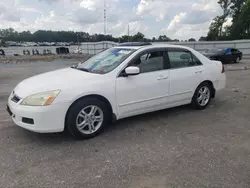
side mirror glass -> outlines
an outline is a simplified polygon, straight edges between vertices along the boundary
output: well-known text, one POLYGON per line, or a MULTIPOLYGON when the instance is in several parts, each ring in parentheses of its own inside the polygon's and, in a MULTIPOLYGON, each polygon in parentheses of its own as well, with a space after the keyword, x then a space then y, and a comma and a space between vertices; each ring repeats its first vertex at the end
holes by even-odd
POLYGON ((129 66, 131 67, 127 67, 125 70, 126 75, 129 75, 127 76, 132 75, 138 75, 140 73, 140 69, 138 67, 134 66, 129 66))

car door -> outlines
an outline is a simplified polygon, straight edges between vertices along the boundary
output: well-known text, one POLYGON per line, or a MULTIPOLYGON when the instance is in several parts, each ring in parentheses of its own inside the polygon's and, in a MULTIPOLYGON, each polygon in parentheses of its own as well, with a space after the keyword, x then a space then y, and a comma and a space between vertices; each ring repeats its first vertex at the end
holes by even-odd
POLYGON ((170 66, 169 74, 170 78, 170 83, 168 103, 185 104, 191 102, 192 97, 194 92, 198 86, 202 81, 204 68, 201 62, 189 51, 185 49, 180 49, 176 48, 178 49, 168 49, 167 52, 169 60, 170 66))
POLYGON ((238 50, 236 49, 231 48, 233 49, 231 49, 232 55, 232 61, 236 61, 237 58, 240 57, 240 54, 238 50))
POLYGON ((224 59, 228 62, 229 62, 236 60, 233 58, 235 58, 233 52, 234 51, 230 48, 226 48, 225 50, 224 59))
POLYGON ((140 72, 138 75, 130 76, 124 76, 124 70, 118 75, 116 82, 116 93, 117 107, 119 118, 126 117, 156 110, 162 108, 166 103, 166 98, 169 94, 169 73, 168 66, 166 63, 166 52, 164 48, 156 48, 158 49, 148 50, 144 51, 137 55, 127 66, 136 66, 140 68, 140 72))

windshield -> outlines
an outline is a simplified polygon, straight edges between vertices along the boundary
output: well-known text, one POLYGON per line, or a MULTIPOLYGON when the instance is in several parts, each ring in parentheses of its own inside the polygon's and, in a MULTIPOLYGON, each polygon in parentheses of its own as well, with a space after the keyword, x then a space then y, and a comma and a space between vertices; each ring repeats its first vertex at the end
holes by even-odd
POLYGON ((96 55, 84 62, 77 65, 75 68, 78 69, 93 73, 104 74, 109 72, 113 70, 118 66, 128 57, 135 51, 134 49, 124 48, 113 48, 106 50, 96 55))

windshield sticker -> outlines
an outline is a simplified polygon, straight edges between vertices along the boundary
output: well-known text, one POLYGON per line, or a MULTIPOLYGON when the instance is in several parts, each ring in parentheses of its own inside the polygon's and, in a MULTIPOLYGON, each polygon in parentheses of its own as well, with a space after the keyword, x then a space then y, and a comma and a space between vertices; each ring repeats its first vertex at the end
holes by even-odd
POLYGON ((126 55, 132 52, 131 51, 130 49, 115 49, 111 51, 113 52, 112 53, 116 55, 126 55))
POLYGON ((117 52, 120 54, 128 54, 132 51, 128 50, 121 50, 117 52))

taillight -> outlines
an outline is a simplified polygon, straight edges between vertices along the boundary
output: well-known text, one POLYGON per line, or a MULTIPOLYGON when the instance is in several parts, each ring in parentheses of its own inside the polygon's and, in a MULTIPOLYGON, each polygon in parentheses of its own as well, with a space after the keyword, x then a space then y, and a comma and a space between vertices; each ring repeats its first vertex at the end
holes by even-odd
POLYGON ((225 73, 225 68, 223 64, 222 65, 222 72, 220 73, 225 73))

